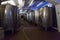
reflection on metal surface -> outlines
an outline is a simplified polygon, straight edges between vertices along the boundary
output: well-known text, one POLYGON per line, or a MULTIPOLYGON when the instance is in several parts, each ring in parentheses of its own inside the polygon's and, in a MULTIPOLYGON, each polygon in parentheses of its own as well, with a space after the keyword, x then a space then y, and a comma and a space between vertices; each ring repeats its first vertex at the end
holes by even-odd
POLYGON ((45 27, 46 30, 47 28, 52 26, 52 15, 53 11, 52 8, 45 6, 47 7, 44 7, 43 11, 42 22, 42 26, 45 27))
POLYGON ((35 21, 38 25, 39 21, 39 10, 36 10, 35 13, 35 21))
POLYGON ((44 8, 40 8, 39 13, 39 22, 41 26, 42 24, 43 12, 44 8))
POLYGON ((0 21, 1 25, 0 26, 4 28, 4 31, 11 31, 13 34, 15 30, 16 32, 17 30, 20 26, 20 17, 18 16, 20 16, 18 12, 17 14, 17 8, 18 7, 14 6, 8 4, 6 5, 0 5, 0 11, 1 9, 0 13, 0 16, 1 20, 0 18, 1 23, 0 21))
POLYGON ((6 15, 7 11, 5 8, 5 13, 6 15))
POLYGON ((42 22, 43 26, 43 27, 47 28, 48 24, 48 20, 49 12, 48 7, 44 7, 43 14, 42 22))

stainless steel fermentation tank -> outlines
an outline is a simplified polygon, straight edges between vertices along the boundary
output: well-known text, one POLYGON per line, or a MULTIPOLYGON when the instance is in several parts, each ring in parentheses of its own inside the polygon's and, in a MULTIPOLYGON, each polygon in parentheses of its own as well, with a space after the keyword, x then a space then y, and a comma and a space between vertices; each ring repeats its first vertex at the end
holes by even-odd
POLYGON ((32 10, 28 11, 26 15, 26 18, 28 21, 38 25, 38 24, 41 25, 42 21, 42 20, 43 8, 38 9, 40 10, 34 10, 36 11, 32 10))
POLYGON ((29 11, 26 18, 27 18, 28 21, 38 25, 39 24, 40 26, 42 19, 42 14, 43 10, 42 12, 43 8, 41 8, 41 9, 33 11, 34 10, 29 11))
POLYGON ((35 15, 34 13, 35 17, 35 24, 40 25, 42 25, 42 20, 43 10, 45 9, 41 8, 38 10, 36 10, 34 11, 35 15))
POLYGON ((3 40, 4 38, 4 30, 2 24, 3 26, 3 24, 4 12, 3 13, 5 6, 6 5, 2 6, 0 4, 0 40, 3 40), (2 12, 2 10, 3 10, 3 11, 2 12))
POLYGON ((45 28, 49 27, 47 26, 52 26, 52 10, 53 12, 52 7, 50 7, 46 6, 46 7, 41 8, 38 10, 36 10, 32 12, 30 11, 27 15, 29 16, 27 16, 29 21, 33 21, 31 22, 41 25, 45 28))
POLYGON ((34 17, 33 13, 34 15, 33 11, 30 10, 28 14, 28 21, 31 22, 35 19, 32 17, 34 17))
POLYGON ((26 19, 28 22, 28 12, 26 15, 26 19))
POLYGON ((34 13, 35 11, 35 23, 38 24, 39 24, 39 10, 35 10, 34 13))
POLYGON ((35 23, 35 13, 32 9, 31 13, 32 17, 31 16, 32 22, 33 23, 35 23))
POLYGON ((14 6, 7 4, 8 5, 3 6, 5 5, 0 5, 1 6, 0 9, 1 9, 0 14, 2 15, 0 15, 2 19, 0 20, 2 20, 1 25, 4 29, 6 31, 11 31, 12 33, 16 31, 18 31, 18 29, 20 26, 20 20, 19 13, 17 13, 17 8, 18 7, 14 6))
POLYGON ((46 8, 45 6, 43 10, 42 21, 42 25, 47 31, 47 28, 52 26, 52 8, 46 6, 46 8))
POLYGON ((31 22, 32 20, 32 13, 29 9, 25 15, 24 13, 24 17, 27 21, 31 22))
POLYGON ((30 11, 28 14, 28 21, 31 22, 32 20, 32 13, 30 11))
POLYGON ((34 11, 31 10, 30 9, 26 15, 27 22, 28 21, 34 23, 35 21, 35 17, 34 13, 35 15, 34 11))
POLYGON ((30 10, 30 11, 26 13, 26 17, 27 21, 31 22, 38 25, 43 26, 46 30, 48 27, 52 27, 53 20, 52 22, 53 19, 52 14, 53 14, 53 10, 52 7, 45 6, 45 7, 38 9, 40 10, 37 10, 33 11, 35 10, 30 10))
POLYGON ((43 9, 44 8, 41 8, 38 10, 33 11, 35 12, 35 22, 37 25, 41 25, 42 21, 43 9))
POLYGON ((3 23, 4 15, 5 5, 3 6, 0 5, 0 27, 2 27, 3 23))

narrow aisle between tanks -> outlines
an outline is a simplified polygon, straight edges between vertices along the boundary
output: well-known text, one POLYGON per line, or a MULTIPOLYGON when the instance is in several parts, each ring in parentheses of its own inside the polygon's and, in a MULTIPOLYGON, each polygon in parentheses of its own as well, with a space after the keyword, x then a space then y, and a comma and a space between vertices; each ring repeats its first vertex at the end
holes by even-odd
POLYGON ((58 40, 56 39, 60 40, 60 33, 59 33, 55 31, 43 31, 42 29, 42 32, 38 26, 35 26, 22 19, 19 21, 21 21, 21 25, 20 30, 19 32, 5 40, 58 40))

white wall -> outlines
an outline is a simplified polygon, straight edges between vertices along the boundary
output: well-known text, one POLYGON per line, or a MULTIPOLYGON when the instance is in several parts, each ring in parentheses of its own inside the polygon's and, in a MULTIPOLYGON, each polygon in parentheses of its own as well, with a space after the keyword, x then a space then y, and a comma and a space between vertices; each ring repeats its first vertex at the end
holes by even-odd
POLYGON ((60 4, 55 6, 56 7, 56 11, 57 19, 58 30, 60 33, 60 4))

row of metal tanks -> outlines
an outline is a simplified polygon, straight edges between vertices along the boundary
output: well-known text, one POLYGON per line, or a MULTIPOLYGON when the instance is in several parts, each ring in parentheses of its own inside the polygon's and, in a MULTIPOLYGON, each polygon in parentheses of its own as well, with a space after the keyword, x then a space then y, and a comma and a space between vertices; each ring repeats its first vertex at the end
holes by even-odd
POLYGON ((3 37, 8 35, 9 34, 13 34, 18 31, 18 30, 20 26, 20 17, 18 11, 17 12, 18 8, 15 6, 13 6, 9 4, 5 5, 0 5, 0 39, 4 38, 3 37))
POLYGON ((45 7, 38 9, 40 10, 34 10, 36 11, 32 10, 28 10, 28 12, 24 14, 24 19, 34 24, 36 24, 43 27, 46 31, 48 27, 52 27, 53 23, 53 15, 52 15, 54 12, 53 7, 51 7, 45 6, 45 7))

